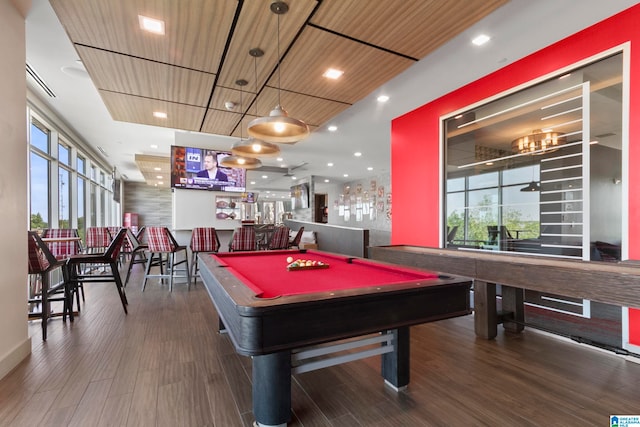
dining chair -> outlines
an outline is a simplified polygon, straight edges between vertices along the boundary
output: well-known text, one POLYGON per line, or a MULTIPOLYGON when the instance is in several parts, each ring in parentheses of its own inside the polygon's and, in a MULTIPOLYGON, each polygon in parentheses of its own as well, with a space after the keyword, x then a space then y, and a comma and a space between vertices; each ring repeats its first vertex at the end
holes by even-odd
POLYGON ((195 227, 192 231, 190 246, 191 254, 192 252, 191 265, 192 270, 191 275, 195 286, 198 270, 198 259, 197 255, 201 252, 206 253, 217 253, 220 247, 220 241, 215 228, 211 227, 195 227))
POLYGON ((300 227, 300 228, 295 236, 289 243, 288 248, 299 248, 300 242, 304 231, 304 227, 300 227))
POLYGON ((187 246, 179 245, 167 227, 147 227, 147 240, 149 256, 147 261, 142 289, 144 292, 148 278, 157 277, 162 281, 165 277, 169 279, 169 288, 172 292, 174 278, 179 277, 186 277, 189 290, 191 282, 188 260, 187 246), (160 266, 160 274, 151 274, 151 268, 155 265, 160 266), (184 250, 184 259, 177 261, 176 254, 184 250), (185 264, 184 270, 175 269, 181 264, 185 264), (185 276, 175 275, 180 271, 185 271, 185 276), (167 270, 164 274, 163 267, 166 263, 167 270), (163 258, 166 254, 166 260, 163 258))
POLYGON ((50 304, 53 301, 63 301, 63 320, 66 320, 67 313, 73 321, 73 314, 71 310, 72 301, 63 267, 65 261, 56 259, 47 246, 41 239, 36 232, 28 231, 28 275, 37 277, 34 285, 30 280, 30 287, 28 299, 28 303, 33 306, 40 305, 40 312, 31 311, 28 318, 41 318, 42 326, 42 337, 43 341, 47 341, 47 324, 51 313, 50 304), (62 282, 54 284, 51 283, 50 273, 54 270, 59 268, 63 269, 62 282))
POLYGON ((77 291, 79 284, 102 282, 114 282, 118 292, 125 314, 127 314, 127 301, 118 267, 119 256, 126 236, 127 228, 121 228, 103 253, 84 253, 71 256, 66 261, 65 268, 72 293, 77 291), (87 273, 82 270, 81 265, 89 264, 98 266, 102 266, 110 268, 110 274, 93 275, 87 273))
POLYGON ((257 249, 256 233, 253 227, 240 227, 235 229, 231 240, 229 244, 229 251, 253 251, 257 249))
POLYGON ((289 234, 290 230, 289 227, 283 225, 275 228, 275 230, 272 234, 265 248, 269 250, 286 249, 289 247, 289 234))

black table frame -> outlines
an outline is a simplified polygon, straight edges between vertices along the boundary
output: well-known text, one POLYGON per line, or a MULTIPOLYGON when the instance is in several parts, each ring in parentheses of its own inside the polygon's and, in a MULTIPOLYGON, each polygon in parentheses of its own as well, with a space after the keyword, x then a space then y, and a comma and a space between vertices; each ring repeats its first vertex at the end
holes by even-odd
POLYGON ((253 410, 258 426, 284 426, 291 416, 291 350, 308 346, 392 329, 394 336, 394 351, 382 355, 382 373, 386 381, 399 390, 409 383, 409 326, 417 324, 470 314, 470 279, 448 275, 423 281, 418 286, 414 281, 403 285, 386 286, 263 299, 255 298, 253 292, 209 254, 200 254, 200 275, 216 309, 238 353, 242 355, 252 356, 253 410))

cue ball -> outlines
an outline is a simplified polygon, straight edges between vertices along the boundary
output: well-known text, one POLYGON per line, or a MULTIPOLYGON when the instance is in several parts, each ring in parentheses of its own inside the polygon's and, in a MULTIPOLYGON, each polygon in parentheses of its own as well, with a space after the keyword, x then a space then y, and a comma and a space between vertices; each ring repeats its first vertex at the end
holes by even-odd
POLYGON ((290 263, 293 262, 293 258, 291 257, 287 257, 286 261, 288 262, 286 263, 290 263))

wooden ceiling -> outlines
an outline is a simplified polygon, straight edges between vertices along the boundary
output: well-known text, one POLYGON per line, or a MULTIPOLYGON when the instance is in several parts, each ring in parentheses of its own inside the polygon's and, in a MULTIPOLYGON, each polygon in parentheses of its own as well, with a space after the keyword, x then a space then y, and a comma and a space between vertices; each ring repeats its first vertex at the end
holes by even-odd
POLYGON ((246 137, 246 124, 257 116, 267 115, 278 102, 294 117, 305 121, 314 130, 509 0, 288 0, 290 10, 280 17, 280 69, 278 73, 278 16, 270 11, 270 0, 49 0, 114 120, 222 135, 240 136, 240 124, 246 137), (138 15, 164 20, 166 35, 156 35, 140 30, 138 15), (345 74, 338 80, 328 80, 321 75, 330 67, 343 70, 345 74), (254 48, 263 49, 265 55, 255 60, 248 52, 254 48), (167 112, 167 119, 153 117, 153 111, 167 112), (225 102, 233 102, 238 106, 230 111, 225 108, 225 102), (240 78, 249 83, 241 89, 236 83, 240 78))

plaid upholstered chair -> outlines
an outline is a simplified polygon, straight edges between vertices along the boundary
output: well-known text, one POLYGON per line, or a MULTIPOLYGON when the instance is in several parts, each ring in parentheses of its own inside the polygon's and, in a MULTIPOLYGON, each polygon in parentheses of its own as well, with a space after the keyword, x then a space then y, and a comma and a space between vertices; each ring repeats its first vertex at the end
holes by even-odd
POLYGON ((300 228, 295 236, 289 243, 288 247, 291 248, 296 247, 294 248, 299 248, 300 242, 304 231, 304 227, 300 227, 300 228))
POLYGON ((127 229, 122 227, 103 253, 85 253, 72 256, 67 259, 65 267, 66 272, 71 289, 74 290, 81 284, 89 282, 114 282, 116 286, 125 313, 127 313, 127 301, 118 268, 118 263, 119 257, 126 235, 127 229), (110 268, 110 274, 93 275, 84 273, 80 267, 86 264, 90 264, 98 266, 102 266, 110 268))
POLYGON ((149 256, 147 260, 143 285, 142 289, 144 292, 148 278, 156 277, 162 280, 168 277, 170 291, 172 291, 174 278, 179 277, 186 277, 189 290, 191 282, 188 261, 188 256, 187 247, 179 245, 168 229, 167 227, 147 227, 146 233, 149 256), (160 268, 159 274, 151 274, 151 267, 157 264, 160 268), (184 259, 177 260, 176 254, 184 250, 184 259), (180 271, 185 271, 185 276, 175 275, 180 271), (184 269, 175 269, 182 264, 186 264, 184 269), (164 270, 165 263, 167 268, 165 275, 164 270))
POLYGON ((137 234, 134 234, 131 229, 127 229, 127 237, 126 235, 124 250, 128 251, 130 258, 124 285, 126 288, 132 269, 135 264, 146 264, 147 260, 146 251, 149 247, 145 242, 145 237, 146 227, 143 227, 138 230, 137 234))
POLYGON ((42 337, 45 342, 47 338, 47 323, 50 316, 50 303, 53 301, 63 301, 63 320, 66 320, 67 313, 73 321, 73 315, 71 311, 71 296, 63 273, 63 281, 52 286, 50 274, 53 270, 63 267, 64 261, 56 259, 47 246, 35 232, 28 231, 28 274, 35 277, 36 281, 30 283, 28 302, 31 306, 40 306, 40 311, 32 311, 29 315, 30 318, 42 318, 42 337))
POLYGON ((198 227, 193 229, 190 245, 191 253, 192 253, 191 264, 192 271, 191 274, 195 286, 198 270, 198 253, 202 252, 207 253, 213 253, 218 252, 220 245, 220 241, 215 228, 209 227, 198 227))
POLYGON ((85 242, 85 249, 87 253, 100 253, 105 251, 111 242, 112 237, 107 227, 88 227, 86 231, 85 242))
POLYGON ((234 232, 231 240, 229 244, 229 251, 253 251, 257 249, 256 234, 254 228, 249 226, 245 227, 236 228, 234 232))
POLYGON ((276 228, 268 242, 266 247, 268 250, 287 249, 289 246, 289 233, 290 229, 285 226, 280 226, 276 228))
MULTIPOLYGON (((82 249, 80 240, 74 241, 57 241, 48 243, 48 246, 52 254, 59 260, 63 259, 69 256, 82 252, 82 249)), ((43 231, 42 238, 79 238, 79 234, 77 229, 45 229, 43 231)))

